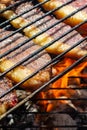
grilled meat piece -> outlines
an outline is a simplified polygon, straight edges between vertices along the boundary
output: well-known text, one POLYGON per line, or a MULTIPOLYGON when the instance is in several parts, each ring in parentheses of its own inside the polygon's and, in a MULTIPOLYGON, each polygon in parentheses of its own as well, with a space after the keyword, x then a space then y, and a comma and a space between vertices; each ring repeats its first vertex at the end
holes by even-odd
MULTIPOLYGON (((7 111, 7 109, 8 109, 16 105, 17 103, 17 96, 15 91, 12 92, 8 94, 2 98, 0 100, 0 115, 7 111)), ((0 95, 1 95, 6 92, 6 91, 12 87, 12 82, 7 78, 4 77, 0 79, 0 95)))
MULTIPOLYGON (((71 40, 73 36, 73 44, 78 41, 76 40, 77 38, 81 40, 80 38, 83 38, 79 35, 78 37, 78 33, 74 31, 73 32, 68 34, 70 35, 64 38, 66 39, 62 38, 63 39, 55 42, 54 43, 54 44, 47 48, 45 49, 50 53, 59 54, 65 51, 69 48, 70 48, 71 44, 71 40), (65 44, 68 42, 70 41, 70 46, 69 44, 65 44), (63 42, 64 40, 64 44, 63 42)), ((53 32, 51 34, 46 32, 38 36, 33 39, 34 43, 38 44, 39 45, 43 46, 49 43, 54 41, 54 36, 53 37, 54 32, 56 34, 58 34, 56 35, 54 35, 58 37, 58 35, 61 32, 64 33, 63 31, 65 31, 66 31, 68 27, 64 28, 65 29, 64 30, 62 28, 64 27, 59 26, 58 24, 59 29, 58 27, 56 31, 57 32, 51 30, 54 30, 55 30, 56 26, 55 25, 54 29, 50 30, 49 32, 51 31, 53 32), (60 28, 62 29, 62 30, 60 30, 60 28), (59 33, 57 33, 58 31, 59 33)), ((38 27, 39 25, 38 26, 32 25, 28 27, 26 27, 26 28, 22 30, 26 36, 28 36, 30 38, 34 36, 36 36, 34 35, 41 32, 41 29, 38 27)), ((23 27, 28 24, 30 23, 28 22, 32 23, 31 22, 28 18, 28 20, 23 18, 24 17, 19 17, 15 19, 10 22, 15 28, 19 28, 23 27)), ((75 48, 67 53, 66 56, 77 58, 82 56, 86 54, 87 54, 87 52, 85 49, 84 51, 78 47, 76 48, 75 48)), ((2 12, 2 16, 6 18, 6 19, 10 19, 16 17, 14 16, 18 16, 13 12, 15 11, 10 10, 9 11, 5 11, 3 14, 2 12)), ((35 14, 32 15, 36 16, 35 15, 38 14, 37 16, 39 16, 39 13, 37 10, 41 11, 39 9, 39 8, 37 8, 35 14)), ((22 5, 20 8, 20 12, 21 11, 21 7, 25 9, 26 10, 25 6, 26 5, 22 5), (22 6, 24 6, 24 7, 22 7, 22 6)), ((28 2, 24 3, 27 5, 28 4, 29 6, 30 2, 28 3, 26 3, 28 2)), ((32 16, 31 13, 30 16, 32 16)), ((43 16, 41 15, 40 15, 41 17, 43 16)), ((49 17, 53 18, 50 16, 49 16, 49 17)), ((43 14, 45 13, 40 13, 43 14)), ((50 19, 49 22, 50 24, 50 19)), ((52 26, 52 21, 51 24, 52 26)), ((63 26, 65 27, 66 25, 63 26)), ((4 8, 6 8, 5 6, 4 8)), ((30 12, 32 12, 31 10, 30 12)), ((33 8, 33 5, 32 6, 33 8)))
MULTIPOLYGON (((15 69, 6 75, 13 81, 17 83, 21 81, 28 76, 32 74, 37 70, 41 68, 41 67, 45 65, 51 60, 50 56, 45 52, 47 51, 42 51, 42 52, 38 54, 34 57, 33 57, 29 60, 28 60, 19 67, 15 68, 15 69)), ((3 57, 7 59, 1 59, 0 64, 0 71, 2 72, 9 68, 20 61, 26 57, 30 55, 39 49, 40 49, 40 46, 36 45, 32 42, 27 42, 29 43, 22 45, 24 46, 19 46, 19 48, 11 53, 5 57, 3 57)), ((35 90, 49 80, 51 76, 51 67, 50 67, 48 68, 47 68, 41 71, 39 71, 39 73, 32 78, 27 81, 23 84, 24 88, 30 89, 31 90, 35 90)), ((9 51, 9 50, 17 45, 18 45, 22 42, 28 39, 28 38, 19 33, 16 33, 16 34, 10 37, 6 40, 3 40, 0 45, 0 54, 2 54, 7 51, 9 51)), ((0 37, 3 38, 7 35, 11 33, 12 31, 1 30, 0 33, 0 37)))
MULTIPOLYGON (((46 31, 46 33, 55 39, 55 38, 63 36, 61 35, 66 32, 72 28, 70 26, 65 24, 66 23, 61 23, 59 24, 58 24, 49 30, 46 31)), ((54 16, 50 15, 49 15, 45 17, 35 23, 34 25, 41 30, 45 30, 43 29, 47 28, 52 25, 59 21, 60 20, 57 20, 54 16)), ((76 31, 74 31, 70 33, 60 40, 59 42, 70 45, 70 46, 73 45, 80 40, 84 38, 76 31)), ((38 18, 44 15, 44 13, 40 8, 37 8, 33 9, 34 10, 27 12, 29 13, 24 14, 23 17, 31 22, 32 22, 38 18)), ((20 5, 17 7, 16 12, 18 14, 22 13, 30 8, 34 7, 32 6, 34 5, 30 2, 25 2, 27 3, 24 3, 20 5)), ((83 50, 83 47, 85 51, 87 48, 87 43, 85 42, 83 42, 80 46, 83 50)), ((56 53, 56 48, 55 51, 56 53)))
MULTIPOLYGON (((69 15, 73 12, 77 10, 77 9, 86 5, 87 1, 87 0, 82 0, 84 1, 78 0, 74 0, 76 1, 71 2, 71 4, 68 4, 60 9, 52 13, 56 16, 56 18, 60 19, 65 17, 69 15)), ((66 20, 64 22, 72 26, 78 25, 80 23, 85 21, 86 20, 87 20, 87 13, 86 15, 87 11, 87 8, 86 8, 81 11, 72 16, 66 20)), ((45 4, 43 6, 45 10, 49 11, 54 9, 58 7, 67 2, 69 1, 67 0, 58 0, 60 1, 56 0, 51 0, 49 1, 45 4)), ((86 23, 82 25, 82 26, 77 29, 82 35, 87 35, 87 22, 86 23)), ((37 0, 40 2, 46 1, 44 0, 37 0)))
POLYGON ((13 0, 0 0, 0 3, 3 4, 7 4, 11 2, 13 0))
POLYGON ((13 3, 14 0, 0 0, 0 4, 4 4, 8 5, 12 3, 13 3))

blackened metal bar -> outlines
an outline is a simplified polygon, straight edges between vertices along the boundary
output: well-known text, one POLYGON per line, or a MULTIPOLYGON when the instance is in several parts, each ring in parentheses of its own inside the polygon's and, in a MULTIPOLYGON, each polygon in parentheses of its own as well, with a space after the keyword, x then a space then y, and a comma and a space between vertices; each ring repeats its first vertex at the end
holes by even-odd
MULTIPOLYGON (((25 58, 19 62, 17 63, 13 66, 1 74, 0 77, 4 76, 4 75, 19 65, 30 58, 34 57, 36 54, 42 51, 46 48, 53 44, 55 42, 59 40, 71 32, 80 25, 84 24, 83 23, 79 23, 81 24, 77 25, 69 30, 68 29, 67 33, 65 33, 61 36, 60 37, 55 39, 51 42, 45 45, 39 49, 35 52, 25 58)), ((77 43, 78 44, 74 46, 73 44, 73 47, 75 47, 80 44, 82 42, 86 40, 87 38, 87 37, 83 38, 79 43, 79 44, 77 43)), ((65 53, 61 53, 64 55, 62 55, 63 57, 66 53, 66 50, 65 53)), ((67 52, 68 53, 70 50, 67 51, 67 52)), ((72 47, 72 49, 73 49, 73 48, 72 47)), ((1 57, 0 56, 0 58, 1 58, 1 57)), ((60 56, 60 58, 61 58, 61 57, 60 56)))
POLYGON ((86 55, 82 57, 70 66, 67 68, 61 73, 53 78, 41 87, 35 91, 31 94, 31 97, 35 96, 36 94, 40 92, 45 88, 47 88, 45 87, 59 79, 68 72, 78 65, 82 63, 83 60, 87 58, 87 55, 86 55))
MULTIPOLYGON (((36 37, 42 34, 53 27, 57 25, 58 22, 56 22, 56 23, 50 26, 42 31, 38 33, 32 37, 19 44, 13 48, 12 48, 6 52, 0 55, 0 59, 1 58, 7 55, 13 51, 24 45, 28 42, 32 40, 36 37)), ((73 31, 87 22, 87 20, 83 21, 85 22, 82 22, 79 24, 71 28, 66 35, 71 32, 73 31)), ((65 36, 65 34, 60 37, 54 40, 59 40, 65 36)), ((38 52, 36 53, 34 54, 36 55, 38 53, 40 53, 38 52)), ((31 57, 34 56, 33 54, 31 57)), ((49 43, 48 43, 48 44, 52 45, 49 43)), ((43 47, 42 46, 42 48, 43 48, 43 47)), ((45 48, 44 47, 44 49, 45 49, 45 48)), ((42 51, 42 50, 41 49, 41 51, 42 51)))
MULTIPOLYGON (((42 115, 46 115, 44 114, 48 115, 52 114, 50 115, 56 115, 54 114, 58 115, 56 114, 61 114, 61 115, 66 113, 66 111, 58 111, 54 112, 56 111, 46 112, 45 111, 43 112, 38 111, 40 112, 31 112, 25 111, 20 113, 32 114, 37 115, 37 114, 42 115)), ((74 110, 74 113, 78 115, 79 116, 85 116, 87 113, 87 112, 81 112, 74 110)), ((71 112, 67 111, 67 114, 73 114, 73 111, 69 111, 71 112)))
MULTIPOLYGON (((16 128, 19 129, 27 128, 25 129, 29 128, 27 129, 31 128, 30 129, 36 128, 35 129, 39 128, 37 129, 55 129, 59 128, 57 129, 62 128, 84 128, 82 129, 86 128, 84 129, 86 130, 87 126, 87 125, 83 124, 75 125, 49 125, 51 126, 44 125, 40 124, 42 125, 31 125, 28 123, 24 123, 26 124, 17 125, 13 126, 15 125, 11 126, 4 126, 6 125, 0 126, 0 128, 7 129, 8 128, 9 129, 13 128, 12 129, 16 128)), ((68 123, 67 122, 67 124, 68 124, 68 123)))
MULTIPOLYGON (((59 79, 64 75, 71 70, 76 66, 80 64, 86 57, 87 59, 87 55, 86 55, 82 57, 70 66, 67 68, 62 72, 53 78, 42 86, 31 94, 30 94, 32 98, 34 96, 41 91, 47 87, 45 86, 47 86, 52 83, 59 79)), ((15 85, 13 86, 15 87, 13 87, 0 96, 0 98, 4 97, 4 96, 13 90, 17 87, 19 86, 29 79, 30 76, 29 76, 17 84, 15 85)), ((38 70, 38 72, 39 72, 39 71, 38 70)), ((32 73, 32 75, 33 75, 33 74, 32 73)))
POLYGON ((0 14, 6 11, 7 11, 7 10, 19 5, 20 4, 28 0, 22 0, 20 1, 19 1, 9 6, 2 10, 0 10, 0 14))
MULTIPOLYGON (((32 8, 27 10, 27 11, 25 11, 22 13, 18 15, 13 18, 10 19, 10 20, 6 20, 6 21, 0 24, 0 26, 3 26, 4 24, 9 23, 11 21, 23 15, 28 12, 31 11, 37 7, 44 4, 44 3, 48 2, 49 0, 47 0, 38 4, 33 7, 32 8)), ((67 5, 67 4, 70 4, 71 2, 73 2, 73 0, 71 0, 67 2, 61 6, 53 10, 48 12, 48 13, 45 13, 45 16, 67 5)), ((74 1, 75 1, 75 0, 74 1)))
MULTIPOLYGON (((67 78, 74 78, 72 79, 77 78, 83 78, 82 76, 70 76, 67 78)), ((85 77, 84 75, 84 80, 86 78, 87 79, 87 74, 85 74, 86 75, 85 77)))
POLYGON ((78 90, 76 89, 81 90, 87 90, 87 88, 86 87, 82 88, 77 88, 79 87, 73 88, 69 88, 71 87, 67 88, 49 88, 52 90, 67 90, 65 89, 70 90, 68 89, 73 90, 78 90))
POLYGON ((46 0, 46 1, 39 3, 31 8, 27 10, 22 13, 21 13, 13 18, 10 19, 5 21, 6 22, 1 23, 0 26, 0 27, 4 25, 5 24, 6 24, 15 19, 21 16, 30 11, 31 11, 36 8, 40 6, 41 5, 45 4, 47 2, 51 0, 46 0))
POLYGON ((3 30, 6 30, 11 28, 12 26, 10 24, 4 27, 3 26, 3 30))
MULTIPOLYGON (((22 27, 13 32, 14 32, 6 36, 6 37, 0 39, 0 42, 8 38, 9 37, 31 25, 38 21, 41 19, 47 16, 48 14, 50 14, 50 12, 52 13, 53 12, 57 10, 59 10, 57 8, 55 9, 46 13, 45 13, 45 15, 42 16, 32 22, 24 26, 24 27, 22 27)), ((68 18, 79 12, 80 11, 84 9, 87 7, 87 5, 86 5, 76 10, 76 11, 74 11, 70 14, 67 16, 59 20, 58 24, 62 22, 68 18)), ((59 7, 58 8, 61 8, 61 6, 59 7)), ((63 5, 62 5, 63 6, 63 5)))
MULTIPOLYGON (((54 115, 57 114, 65 114, 66 112, 66 111, 55 111, 45 112, 47 111, 41 112, 42 111, 37 112, 33 112, 23 111, 23 113, 27 113, 28 115, 28 113, 33 114, 40 114, 44 115, 45 114, 50 114, 48 115, 52 114, 54 115)), ((86 115, 87 113, 87 112, 81 112, 74 110, 75 113, 76 111, 76 114, 81 115, 86 115)), ((68 111, 67 112, 67 114, 73 114, 73 111, 68 111)))
POLYGON ((83 100, 87 102, 87 98, 69 98, 63 97, 65 98, 60 97, 62 98, 45 98, 41 99, 43 98, 32 99, 32 101, 39 101, 37 100, 41 101, 45 100, 49 101, 48 100, 52 101, 56 100, 54 101, 59 100, 72 100, 70 101, 75 100, 83 100))
MULTIPOLYGON (((70 100, 70 99, 69 98, 69 100, 70 100)), ((61 126, 60 125, 60 127, 61 127, 61 126)))
MULTIPOLYGON (((42 86, 38 89, 32 93, 24 99, 21 101, 15 106, 2 115, 0 117, 0 121, 2 119, 10 113, 22 105, 29 100, 33 99, 31 98, 33 97, 47 87, 50 83, 54 82, 60 78, 64 75, 69 71, 73 69, 73 68, 79 64, 86 58, 87 58, 87 55, 86 55, 82 57, 74 63, 69 67, 66 69, 61 73, 55 77, 53 78, 44 85, 42 86)), ((0 96, 0 98, 1 98, 7 94, 10 92, 6 93, 5 94, 0 96)), ((16 84, 15 86, 17 86, 16 84)), ((62 98, 62 100, 63 100, 63 99, 62 98)))

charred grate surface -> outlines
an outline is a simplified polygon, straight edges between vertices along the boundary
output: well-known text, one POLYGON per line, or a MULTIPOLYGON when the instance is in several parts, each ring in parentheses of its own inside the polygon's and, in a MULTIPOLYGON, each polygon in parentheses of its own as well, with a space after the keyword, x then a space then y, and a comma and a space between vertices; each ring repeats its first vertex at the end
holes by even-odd
MULTIPOLYGON (((81 130, 82 128, 86 129, 87 119, 87 115, 84 111, 83 114, 82 114, 74 110, 72 110, 72 108, 68 106, 60 106, 63 107, 59 109, 61 109, 63 108, 62 112, 56 113, 58 112, 47 113, 43 113, 37 112, 37 110, 40 111, 36 108, 38 107, 34 105, 36 112, 34 112, 29 109, 29 113, 23 105, 21 109, 19 104, 18 108, 19 107, 15 112, 12 113, 12 115, 10 114, 4 119, 1 122, 1 126, 3 123, 3 130, 6 129, 16 129, 32 130, 36 130, 40 129, 44 130, 52 128, 54 130, 55 130, 58 128, 59 128, 58 130, 66 130, 67 127, 67 130, 81 130), (13 120, 16 122, 11 125, 5 126, 8 123, 13 120), (42 117, 40 122, 40 117, 42 117), (60 118, 62 119, 60 122, 60 118), (19 122, 20 119, 20 124, 19 122), (13 127, 15 126, 16 128, 13 127), (52 126, 51 124, 52 122, 52 126), (24 116, 21 116, 22 115, 24 116), (8 127, 10 128, 7 128, 8 127)), ((18 32, 19 32, 23 31, 21 30, 33 24, 49 15, 53 12, 72 2, 72 0, 66 3, 62 6, 61 7, 47 13, 45 11, 45 13, 42 17, 38 18, 24 27, 16 30, 9 24, 9 22, 18 17, 23 15, 28 12, 38 7, 41 8, 41 4, 45 4, 43 3, 39 4, 33 0, 33 4, 34 4, 33 8, 29 9, 29 10, 24 12, 9 20, 1 20, 0 24, 0 28, 2 28, 5 30, 13 30, 13 32, 5 37, 0 39, 0 42, 4 42, 3 41, 8 39, 11 35, 12 36, 18 32)), ((10 92, 15 89, 20 85, 26 81, 28 79, 32 77, 36 74, 41 70, 45 68, 51 64, 55 64, 60 61, 62 57, 72 49, 76 47, 83 42, 87 40, 87 37, 84 38, 80 40, 71 47, 61 54, 55 57, 53 57, 52 61, 47 64, 39 70, 38 70, 33 74, 26 78, 21 82, 15 85, 5 93, 4 94, 0 96, 1 98, 3 97, 10 92)), ((54 43, 55 41, 59 40, 64 37, 71 32, 76 29, 80 26, 87 22, 87 20, 82 23, 72 28, 68 31, 64 33, 60 37, 56 38, 51 42, 47 45, 41 48, 29 56, 19 62, 11 68, 9 69, 5 72, 0 75, 0 77, 2 77, 6 75, 6 73, 7 73, 13 69, 26 61, 36 55, 43 50, 54 43)), ((2 58, 14 51, 25 44, 26 44, 34 38, 38 36, 44 32, 46 32, 53 27, 54 27, 62 22, 66 19, 73 15, 79 11, 82 10, 87 7, 87 5, 86 5, 80 9, 77 10, 71 14, 67 17, 58 21, 54 24, 42 30, 42 31, 31 38, 27 39, 27 40, 20 43, 20 44, 0 55, 0 58, 2 58)), ((65 74, 68 72, 83 61, 83 60, 87 58, 87 55, 85 55, 85 56, 76 61, 76 63, 75 63, 60 74, 52 79, 40 88, 35 91, 26 98, 28 100, 33 100, 32 98, 44 89, 50 84, 60 78, 65 74)), ((18 1, 17 3, 6 8, 5 10, 1 11, 0 12, 1 13, 2 13, 8 9, 14 8, 22 3, 24 3, 28 0, 21 0, 23 1, 18 1)), ((83 100, 85 103, 87 99, 87 97, 83 98, 83 97, 79 98, 70 98, 66 100, 83 100)), ((62 100, 60 99, 51 99, 54 100, 62 100)), ((41 99, 37 99, 36 101, 37 103, 37 100, 41 100, 44 101, 41 99)), ((73 88, 79 90, 81 90, 78 88, 73 88)), ((21 103, 22 104, 26 103, 25 102, 21 103)), ((83 89, 86 91, 86 88, 83 89)), ((10 112, 8 112, 5 116, 9 113, 10 112)), ((44 100, 48 100, 50 99, 46 99, 44 100)), ((48 0, 46 0, 47 3, 48 0)), ((85 47, 87 45, 86 43, 85 47)), ((14 110, 10 111, 12 112, 14 110)), ((1 119, 3 117, 2 115, 1 119)), ((2 33, 1 31, 0 33, 2 33)), ((35 99, 34 100, 35 102, 35 99)), ((33 110, 33 107, 32 108, 33 110)))
POLYGON ((23 107, 17 109, 14 113, 10 114, 4 119, 0 122, 4 125, 0 125, 0 129, 1 128, 9 130, 13 129, 17 130, 21 129, 26 130, 28 129, 33 130, 43 129, 43 130, 47 129, 46 130, 50 128, 53 130, 57 129, 58 128, 60 130, 79 130, 83 128, 86 129, 87 119, 87 113, 79 113, 72 109, 68 106, 62 106, 61 111, 56 110, 52 112, 48 113, 44 112, 43 113, 41 112, 37 112, 36 106, 33 106, 31 110, 27 111, 25 106, 21 106, 23 107), (33 112, 28 112, 31 111, 33 112), (62 110, 63 108, 63 112, 62 110), (19 121, 20 119, 20 123, 19 121))

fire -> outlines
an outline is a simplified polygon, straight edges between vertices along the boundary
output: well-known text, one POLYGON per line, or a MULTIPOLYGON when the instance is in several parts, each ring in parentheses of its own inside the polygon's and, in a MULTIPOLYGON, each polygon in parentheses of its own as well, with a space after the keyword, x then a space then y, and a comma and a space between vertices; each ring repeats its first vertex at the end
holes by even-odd
MULTIPOLYGON (((48 98, 50 99, 55 98, 53 99, 67 97, 67 98, 71 97, 75 94, 76 90, 72 89, 73 88, 69 89, 57 89, 60 88, 70 88, 70 84, 72 87, 72 85, 76 85, 80 87, 84 86, 83 85, 80 80, 82 79, 80 78, 87 79, 87 73, 83 73, 83 71, 86 67, 87 69, 87 63, 86 61, 82 63, 69 72, 61 78, 57 80, 57 81, 53 83, 51 87, 49 88, 50 89, 40 93, 40 98, 44 99, 48 98)), ((64 70, 75 62, 75 60, 69 58, 65 58, 59 63, 57 63, 54 67, 53 65, 53 70, 55 70, 55 75, 58 75, 59 74, 64 70)), ((63 103, 65 103, 66 105, 67 101, 65 100, 54 100, 56 101, 48 100, 42 100, 44 101, 40 101, 39 103, 42 107, 43 105, 43 110, 47 111, 48 112, 52 110, 56 106, 58 102, 63 103)))

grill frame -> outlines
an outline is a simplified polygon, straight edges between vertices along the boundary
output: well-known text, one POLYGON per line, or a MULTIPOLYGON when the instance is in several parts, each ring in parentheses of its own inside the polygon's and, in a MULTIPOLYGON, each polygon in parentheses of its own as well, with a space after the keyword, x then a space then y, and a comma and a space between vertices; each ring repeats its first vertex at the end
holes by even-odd
MULTIPOLYGON (((34 96, 40 92, 45 88, 46 88, 46 86, 60 78, 75 67, 76 66, 82 62, 83 60, 87 58, 87 55, 86 55, 82 57, 69 67, 64 71, 52 79, 44 85, 42 86, 38 89, 32 93, 19 103, 13 108, 12 108, 5 113, 6 114, 1 115, 0 120, 1 120, 10 113, 29 100, 31 100, 34 96)), ((57 56, 50 62, 46 65, 41 68, 41 69, 36 71, 36 72, 29 76, 19 83, 15 85, 5 93, 2 95, 0 97, 1 98, 3 97, 10 92, 23 83, 28 79, 32 77, 36 74, 41 70, 53 63, 53 64, 58 63, 63 56, 68 52, 79 45, 80 44, 87 39, 87 37, 85 37, 85 38, 77 43, 68 49, 63 53, 57 56)), ((41 48, 36 52, 32 54, 28 57, 24 59, 20 62, 15 65, 11 68, 9 69, 5 72, 0 75, 0 77, 2 77, 7 73, 24 62, 28 59, 32 58, 32 56, 34 56, 46 48, 54 43, 54 42, 59 40, 69 33, 71 32, 82 25, 87 22, 87 20, 82 23, 74 27, 66 33, 64 34, 60 37, 56 39, 47 45, 41 48)), ((49 29, 53 26, 62 22, 66 19, 77 13, 77 12, 82 10, 87 7, 87 5, 85 5, 85 6, 77 10, 68 16, 60 20, 54 25, 53 25, 47 29, 44 30, 38 34, 37 34, 31 38, 30 38, 24 42, 19 44, 21 45, 20 46, 21 46, 22 44, 23 45, 29 41, 30 41, 37 36, 38 36, 49 29)), ((6 40, 9 37, 20 31, 25 28, 33 24, 42 18, 38 18, 38 19, 27 25, 26 26, 19 29, 18 29, 11 34, 7 36, 3 39, 0 39, 0 41, 6 40)), ((26 1, 28 0, 24 0, 20 2, 17 2, 17 4, 11 5, 5 9, 1 11, 0 12, 1 13, 2 13, 8 9, 9 9, 21 3, 22 2, 26 1)), ((64 6, 68 4, 66 3, 65 4, 58 8, 48 12, 43 16, 41 17, 43 18, 49 14, 50 14, 58 9, 62 8, 64 6)), ((75 99, 69 98, 69 99, 67 98, 63 99, 59 98, 61 99, 51 99, 50 100, 67 100, 65 99, 70 100, 87 100, 87 98, 75 99)), ((15 18, 11 18, 13 19, 7 20, 3 23, 0 24, 0 27, 6 24, 12 20, 15 19, 15 18)), ((13 49, 5 53, 0 56, 0 58, 1 58, 13 51, 15 50, 13 49)), ((45 3, 43 2, 41 3, 37 4, 39 5, 34 6, 34 8, 38 7, 43 4, 45 3)), ((59 127, 71 127, 69 126, 56 126, 59 127)), ((87 89, 85 88, 73 88, 76 89, 87 89)), ((67 3, 69 4, 73 0, 71 0, 67 3)), ((17 18, 18 17, 22 15, 18 15, 16 18, 17 18)), ((77 126, 70 126, 73 127, 79 127, 77 126)), ((16 50, 19 46, 17 46, 18 47, 15 47, 16 50)), ((38 99, 39 100, 44 100, 44 99, 38 99)), ((59 89, 63 89, 65 88, 61 88, 59 89)), ((70 88, 66 88, 64 89, 68 89, 70 88)), ((29 11, 32 10, 31 8, 29 11)), ((45 99, 46 100, 49 100, 49 99, 45 99)), ((87 127, 87 126, 83 126, 86 127, 87 127)), ((81 126, 82 128, 82 125, 81 126)))

